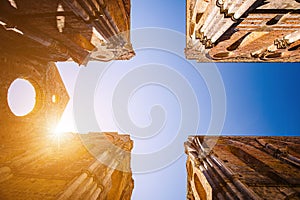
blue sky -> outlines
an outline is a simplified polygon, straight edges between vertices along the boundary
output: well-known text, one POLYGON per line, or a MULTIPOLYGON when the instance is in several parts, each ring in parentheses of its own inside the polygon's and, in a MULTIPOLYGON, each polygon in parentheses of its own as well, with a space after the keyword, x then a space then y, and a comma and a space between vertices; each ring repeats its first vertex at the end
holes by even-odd
MULTIPOLYGON (((224 127, 223 134, 272 135, 298 135, 300 130, 300 80, 298 77, 300 70, 299 63, 247 63, 227 63, 223 64, 217 64, 219 70, 222 76, 226 90, 227 102, 227 113, 226 122, 224 127)), ((185 33, 185 0, 166 0, 162 1, 156 0, 132 0, 132 28, 153 27, 162 27, 172 29, 180 32, 185 33)))
POLYGON ((268 64, 257 63, 255 64, 224 64, 218 65, 226 88, 227 104, 227 117, 223 132, 227 134, 271 135, 299 135, 300 125, 300 108, 299 103, 300 97, 299 93, 300 81, 298 77, 299 71, 299 63, 276 63, 268 64))
MULTIPOLYGON (((178 43, 182 51, 179 56, 167 51, 163 51, 156 49, 147 49, 137 50, 137 56, 130 61, 121 61, 106 63, 92 62, 86 68, 80 67, 76 64, 71 62, 65 63, 58 63, 58 67, 71 98, 60 125, 66 131, 72 131, 74 126, 73 119, 73 96, 77 95, 76 84, 80 83, 79 79, 101 70, 102 75, 94 86, 92 81, 88 83, 82 83, 86 90, 94 87, 94 111, 101 130, 106 131, 117 131, 131 134, 135 144, 133 155, 149 154, 160 150, 169 145, 177 135, 202 134, 207 132, 211 115, 211 97, 204 79, 192 65, 198 65, 201 70, 207 66, 185 61, 183 55, 185 27, 185 0, 132 0, 132 12, 131 17, 133 30, 148 27, 158 27, 178 31, 173 34, 182 33, 183 37, 178 43), (147 64, 149 69, 165 69, 168 74, 164 80, 159 79, 159 74, 155 76, 147 75, 139 77, 135 76, 131 77, 132 83, 135 79, 147 80, 149 84, 142 85, 134 91, 128 100, 128 115, 132 122, 137 125, 131 130, 123 126, 120 120, 118 124, 114 123, 118 118, 118 111, 114 112, 112 106, 116 88, 123 78, 133 73, 144 74, 139 69, 147 64), (154 116, 164 117, 163 125, 156 135, 146 138, 141 133, 157 120, 154 116), (194 99, 197 103, 191 115, 184 119, 180 119, 183 114, 181 108, 189 109, 193 104, 194 99), (178 81, 177 87, 183 87, 184 95, 176 94, 176 90, 171 90, 173 86, 168 86, 170 80, 178 81), (183 103, 184 96, 191 98, 190 103, 183 103), (191 123, 190 127, 178 128, 184 123, 191 123), (198 125, 193 127, 199 117, 193 114, 200 112, 198 125), (164 109, 156 110, 152 108, 158 105, 164 109), (157 80, 166 81, 165 84, 157 84, 157 80), (153 77, 153 83, 149 83, 153 77)), ((215 65, 223 81, 226 94, 226 118, 222 133, 228 135, 299 135, 300 129, 300 94, 299 63, 274 63, 270 64, 252 63, 224 63, 215 65)), ((171 154, 173 161, 167 164, 162 164, 160 168, 147 173, 134 173, 135 187, 132 199, 137 200, 164 200, 169 199, 176 200, 186 199, 186 183, 185 156, 177 157, 171 154)), ((183 144, 179 144, 177 149, 183 152, 183 144)), ((92 131, 100 131, 96 128, 87 127, 92 131)), ((132 164, 134 169, 136 164, 133 160, 132 164)), ((159 163, 159 156, 155 162, 159 163)), ((134 46, 136 44, 133 37, 134 46)))
MULTIPOLYGON (((300 130, 300 113, 299 96, 300 80, 298 76, 300 71, 298 63, 290 64, 229 63, 217 64, 226 91, 227 105, 226 118, 222 134, 231 135, 298 135, 300 130)), ((117 130, 122 133, 122 127, 115 126, 111 111, 111 98, 106 99, 107 96, 112 96, 118 80, 126 74, 144 64, 155 63, 167 65, 182 75, 190 84, 198 101, 198 105, 201 112, 200 124, 196 132, 188 132, 184 134, 206 133, 208 126, 211 108, 208 91, 202 77, 187 63, 165 52, 152 50, 137 51, 137 56, 130 61, 114 62, 105 73, 95 91, 95 110, 98 122, 103 125, 100 130, 117 130)), ((155 138, 141 139, 138 134, 129 130, 135 143, 134 153, 150 153, 161 148, 175 137, 179 122, 180 110, 178 106, 178 101, 171 92, 155 85, 150 85, 135 93, 129 102, 129 113, 133 121, 143 127, 151 123, 151 117, 149 117, 149 111, 153 105, 159 103, 163 105, 166 113, 166 124, 164 128, 155 138)), ((134 173, 135 187, 132 199, 137 200, 146 200, 185 199, 186 189, 185 155, 161 169, 146 173, 134 173)), ((185 34, 185 0, 132 0, 132 29, 151 27, 167 28, 185 34)), ((85 69, 79 68, 73 63, 58 64, 60 71, 72 97, 78 73, 88 73, 89 70, 106 68, 108 64, 90 63, 85 69)), ((72 101, 65 114, 65 118, 70 118, 72 111, 72 101)), ((183 151, 183 145, 177 147, 183 151)))
MULTIPOLYGON (((120 133, 130 133, 134 143, 131 165, 134 172, 135 188, 132 196, 133 200, 164 200, 168 199, 177 200, 186 199, 186 174, 185 163, 186 157, 183 153, 183 143, 188 135, 209 133, 211 120, 223 121, 213 114, 213 99, 220 103, 221 107, 217 107, 221 113, 222 104, 226 105, 226 116, 223 128, 213 134, 232 135, 271 135, 298 136, 300 131, 300 94, 299 63, 220 63, 207 65, 185 60, 184 56, 185 36, 185 0, 132 0, 132 41, 137 55, 129 61, 116 61, 107 63, 95 62, 89 63, 87 67, 80 67, 72 62, 56 63, 71 98, 59 125, 59 129, 63 131, 76 131, 74 119, 74 111, 78 106, 84 110, 92 108, 97 124, 90 124, 92 116, 83 115, 86 125, 81 132, 96 131, 116 131, 120 133), (91 98, 84 102, 79 101, 83 92, 90 92, 91 98), (218 92, 207 81, 207 77, 219 84, 218 92), (224 88, 226 100, 221 99, 222 95, 217 96, 212 93, 222 93, 224 88), (168 34, 162 36, 150 31, 155 30, 160 34, 168 34), (140 44, 141 33, 144 46, 140 44), (150 155, 150 160, 142 160, 150 155), (151 30, 146 27, 158 27, 151 30), (170 149, 170 152, 164 151, 170 149)), ((10 91, 9 99, 22 99, 28 103, 28 110, 18 100, 9 104, 19 108, 21 113, 25 113, 34 106, 30 100, 34 94, 32 87, 18 85, 10 91), (13 96, 26 93, 27 96, 13 96)))

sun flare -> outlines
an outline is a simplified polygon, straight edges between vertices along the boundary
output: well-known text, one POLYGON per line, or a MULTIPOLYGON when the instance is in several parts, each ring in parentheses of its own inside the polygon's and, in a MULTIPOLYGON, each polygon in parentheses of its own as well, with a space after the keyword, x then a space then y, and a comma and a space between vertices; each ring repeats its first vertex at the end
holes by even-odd
POLYGON ((60 120, 57 125, 53 130, 54 134, 59 134, 69 132, 77 133, 78 132, 76 128, 74 118, 72 114, 71 113, 69 105, 68 105, 63 114, 60 120))

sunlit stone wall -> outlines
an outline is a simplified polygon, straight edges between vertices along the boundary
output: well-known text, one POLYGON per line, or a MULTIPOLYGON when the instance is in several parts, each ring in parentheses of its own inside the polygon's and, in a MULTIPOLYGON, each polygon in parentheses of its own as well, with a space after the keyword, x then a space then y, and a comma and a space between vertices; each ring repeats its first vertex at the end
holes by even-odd
POLYGON ((260 199, 300 199, 300 190, 299 186, 300 180, 300 146, 299 137, 225 137, 191 136, 185 144, 185 149, 188 156, 186 165, 188 174, 187 181, 187 199, 191 200, 214 199, 251 199, 255 200, 260 199))
POLYGON ((1 152, 0 161, 0 193, 1 199, 9 199, 13 200, 20 199, 109 199, 115 200, 119 199, 130 200, 133 187, 133 181, 130 166, 130 154, 133 144, 128 135, 119 135, 116 133, 91 133, 82 135, 71 133, 63 133, 43 136, 24 141, 21 140, 8 142, 0 147, 1 152))
POLYGON ((185 53, 188 59, 194 59, 203 62, 207 62, 211 61, 218 62, 299 62, 300 58, 300 2, 296 0, 279 1, 275 0, 266 1, 256 0, 187 0, 186 27, 187 41, 185 53))

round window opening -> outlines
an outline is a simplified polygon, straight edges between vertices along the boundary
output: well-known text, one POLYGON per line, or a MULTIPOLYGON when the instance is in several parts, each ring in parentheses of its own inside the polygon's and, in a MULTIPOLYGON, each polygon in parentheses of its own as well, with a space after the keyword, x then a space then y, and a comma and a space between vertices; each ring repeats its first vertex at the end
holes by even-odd
POLYGON ((18 78, 12 82, 8 90, 8 91, 7 99, 9 107, 13 114, 17 116, 24 116, 30 113, 34 108, 36 100, 36 93, 34 88, 32 84, 28 81, 27 80, 18 78))

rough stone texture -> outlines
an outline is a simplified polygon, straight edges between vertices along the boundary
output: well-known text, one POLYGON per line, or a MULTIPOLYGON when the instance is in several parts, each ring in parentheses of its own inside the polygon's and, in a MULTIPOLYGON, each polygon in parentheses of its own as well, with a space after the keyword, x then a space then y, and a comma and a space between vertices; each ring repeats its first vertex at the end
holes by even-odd
POLYGON ((60 135, 50 135, 33 138, 27 141, 15 140, 1 145, 0 162, 0 199, 10 199, 14 200, 21 199, 93 199, 130 200, 133 188, 133 181, 130 169, 130 154, 133 144, 128 135, 119 135, 116 133, 90 133, 85 135, 81 135, 69 133, 65 133, 60 135), (97 160, 87 149, 91 149, 93 143, 97 148, 97 157, 107 161, 104 163, 97 160), (82 144, 82 139, 86 142, 82 144), (88 148, 84 144, 90 145, 88 148))
POLYGON ((187 199, 191 200, 208 199, 296 199, 300 199, 300 137, 231 137, 223 136, 219 137, 207 136, 191 136, 185 144, 185 149, 188 156, 186 165, 188 174, 187 186, 187 199))
POLYGON ((300 62, 300 2, 297 0, 280 1, 274 0, 187 0, 186 27, 187 41, 187 46, 185 50, 187 59, 194 59, 203 62, 296 62, 300 62))
POLYGON ((1 116, 0 124, 2 128, 1 139, 0 143, 5 142, 4 139, 16 138, 20 139, 29 138, 36 134, 46 133, 54 129, 69 100, 68 95, 54 62, 72 59, 79 64, 85 64, 90 60, 95 60, 108 61, 114 59, 130 59, 134 54, 130 42, 130 0, 41 0, 37 1, 31 0, 1 0, 0 7, 0 65, 3 66, 0 75, 0 96, 1 108, 0 112, 1 116), (27 80, 34 86, 36 93, 36 103, 33 111, 23 117, 17 117, 13 115, 8 106, 7 99, 8 88, 16 78, 22 78, 27 80), (53 97, 58 101, 52 102, 53 97))
POLYGON ((112 133, 91 133, 86 135, 70 134, 52 134, 69 100, 68 94, 54 62, 59 61, 66 61, 72 59, 79 64, 86 64, 89 60, 108 61, 115 59, 130 59, 134 54, 130 41, 130 0, 0 0, 0 65, 2 66, 0 74, 0 125, 1 129, 0 138, 0 199, 93 199, 108 200, 130 199, 133 187, 133 183, 130 165, 130 154, 133 144, 129 136, 112 133), (8 90, 12 82, 18 78, 28 80, 34 87, 36 93, 34 109, 27 115, 20 117, 13 114, 8 105, 8 90))
POLYGON ((33 59, 46 62, 53 61, 65 61, 71 58, 76 62, 80 64, 85 64, 90 60, 94 60, 107 61, 115 59, 130 59, 134 54, 130 41, 130 0, 60 0, 41 0, 37 1, 31 0, 1 0, 0 9, 0 37, 1 43, 0 48, 1 56, 8 57, 16 56, 31 60, 33 59))
POLYGON ((46 134, 53 131, 59 121, 62 114, 69 100, 69 97, 59 73, 54 63, 45 63, 27 62, 17 58, 13 61, 5 59, 0 60, 2 68, 0 72, 0 115, 1 115, 0 124, 2 130, 0 134, 0 144, 4 144, 8 141, 15 140, 21 140, 37 136, 42 134, 46 134), (35 105, 32 111, 28 114, 22 117, 13 115, 8 105, 7 94, 8 96, 8 90, 12 82, 18 78, 22 78, 28 80, 34 87, 36 92, 35 105), (52 101, 53 96, 55 96, 56 102, 52 101))

